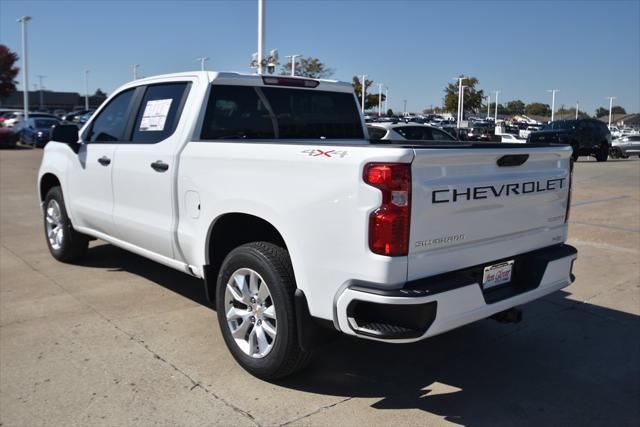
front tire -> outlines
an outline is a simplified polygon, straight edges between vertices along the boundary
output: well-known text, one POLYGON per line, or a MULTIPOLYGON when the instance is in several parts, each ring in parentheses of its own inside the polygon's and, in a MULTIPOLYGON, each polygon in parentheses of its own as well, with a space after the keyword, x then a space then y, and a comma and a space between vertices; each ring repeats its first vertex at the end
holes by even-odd
POLYGON ((598 162, 605 162, 608 160, 608 156, 609 152, 608 144, 604 143, 601 146, 599 151, 595 153, 595 157, 598 162))
POLYGON ((241 246, 230 252, 223 262, 217 281, 216 300, 218 320, 224 340, 234 358, 243 368, 256 377, 267 380, 273 380, 287 376, 303 368, 310 359, 311 353, 302 349, 298 341, 294 303, 294 294, 296 286, 292 265, 287 250, 267 242, 253 242, 241 246))
POLYGON ((87 251, 89 238, 87 236, 75 231, 67 214, 61 188, 57 186, 50 189, 45 197, 44 204, 44 228, 46 241, 50 252, 55 259, 64 262, 72 262, 84 256, 87 251))

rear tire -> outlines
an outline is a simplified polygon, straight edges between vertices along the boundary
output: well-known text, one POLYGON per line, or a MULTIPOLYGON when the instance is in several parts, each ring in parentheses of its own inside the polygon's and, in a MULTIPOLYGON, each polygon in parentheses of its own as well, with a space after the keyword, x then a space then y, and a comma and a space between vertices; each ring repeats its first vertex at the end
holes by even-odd
POLYGON ((610 155, 612 159, 618 159, 622 157, 623 157, 621 151, 618 147, 613 147, 610 152, 610 155))
POLYGON ((575 143, 571 145, 573 151, 571 157, 575 163, 578 160, 579 156, 579 152, 577 144, 575 144, 575 143))
POLYGON ((606 162, 608 159, 609 150, 608 148, 608 144, 604 143, 602 144, 601 145, 600 149, 596 154, 595 152, 595 157, 598 162, 606 162))
POLYGON ((253 242, 238 247, 229 253, 223 263, 218 276, 216 294, 217 316, 224 340, 233 357, 243 368, 256 377, 266 380, 273 380, 287 376, 303 368, 309 362, 311 353, 302 349, 298 341, 295 312, 294 297, 296 286, 292 265, 287 250, 267 242, 253 242))
POLYGON ((46 241, 50 252, 54 258, 62 262, 71 262, 81 258, 85 255, 87 251, 89 238, 85 235, 75 231, 67 214, 62 192, 60 187, 57 186, 50 189, 45 197, 44 204, 44 228, 46 241))

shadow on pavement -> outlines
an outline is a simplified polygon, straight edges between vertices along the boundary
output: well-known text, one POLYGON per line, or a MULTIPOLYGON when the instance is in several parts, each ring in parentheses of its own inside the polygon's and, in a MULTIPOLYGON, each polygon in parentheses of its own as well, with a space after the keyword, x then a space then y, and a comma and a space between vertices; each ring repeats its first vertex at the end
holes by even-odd
MULTIPOLYGON (((516 325, 501 325, 488 319, 418 343, 398 345, 381 343, 344 336, 318 350, 310 366, 299 375, 276 383, 280 386, 316 394, 373 399, 370 407, 382 410, 422 410, 458 424, 475 426, 516 425, 638 425, 640 412, 640 316, 567 299, 569 293, 561 291, 524 307, 524 321, 516 325)), ((141 276, 202 305, 214 309, 205 299, 202 281, 107 244, 91 248, 82 266, 122 270, 141 276)), ((348 408, 348 401, 333 409, 332 416, 351 424, 358 423, 357 408, 348 408)))

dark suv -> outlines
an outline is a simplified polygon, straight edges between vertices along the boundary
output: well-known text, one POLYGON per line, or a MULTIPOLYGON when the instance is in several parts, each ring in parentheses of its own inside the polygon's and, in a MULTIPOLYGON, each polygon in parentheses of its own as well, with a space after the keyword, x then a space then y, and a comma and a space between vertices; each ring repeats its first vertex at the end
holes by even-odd
POLYGON ((544 142, 570 144, 573 149, 573 159, 577 160, 580 155, 593 155, 599 162, 607 160, 611 145, 612 138, 608 128, 605 123, 595 119, 581 119, 579 120, 561 120, 552 122, 548 124, 539 131, 531 132, 527 138, 527 142, 536 143, 544 142))

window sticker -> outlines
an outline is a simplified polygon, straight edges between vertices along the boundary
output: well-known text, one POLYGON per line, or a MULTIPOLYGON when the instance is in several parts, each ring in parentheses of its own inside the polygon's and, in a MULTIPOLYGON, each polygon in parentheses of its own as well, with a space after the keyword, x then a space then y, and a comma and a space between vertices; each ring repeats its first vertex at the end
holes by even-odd
POLYGON ((164 131, 165 124, 173 99, 161 99, 159 100, 152 100, 147 102, 140 125, 139 131, 164 131))

